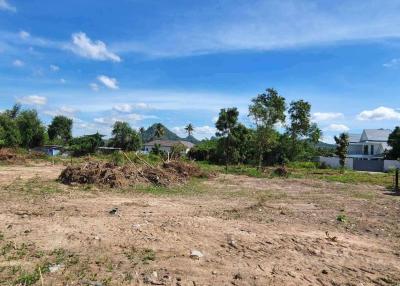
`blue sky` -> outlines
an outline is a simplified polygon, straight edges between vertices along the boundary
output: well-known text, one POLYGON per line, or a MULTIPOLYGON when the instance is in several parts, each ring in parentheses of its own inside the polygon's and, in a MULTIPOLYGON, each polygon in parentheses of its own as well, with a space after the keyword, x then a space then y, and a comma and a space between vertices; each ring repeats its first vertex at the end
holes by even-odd
POLYGON ((312 104, 313 119, 324 132, 324 141, 332 142, 332 136, 342 131, 359 132, 364 128, 393 128, 400 123, 400 0, 348 0, 326 1, 290 0, 285 1, 211 0, 196 1, 182 0, 161 1, 143 0, 100 1, 0 0, 0 111, 19 101, 26 108, 37 108, 43 121, 47 124, 54 115, 61 114, 74 118, 74 135, 81 135, 98 131, 109 135, 111 124, 117 120, 127 120, 133 127, 148 126, 156 121, 183 135, 183 126, 190 122, 195 125, 197 138, 211 137, 214 132, 214 122, 220 108, 236 106, 240 110, 241 120, 250 126, 247 111, 250 99, 270 87, 276 88, 288 101, 304 99, 312 104))

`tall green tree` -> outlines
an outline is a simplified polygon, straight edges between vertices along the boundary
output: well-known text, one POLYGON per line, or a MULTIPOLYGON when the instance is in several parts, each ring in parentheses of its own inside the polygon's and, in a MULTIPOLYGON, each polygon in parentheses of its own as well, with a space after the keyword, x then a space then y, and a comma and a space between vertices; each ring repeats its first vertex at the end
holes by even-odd
POLYGON ((284 97, 280 96, 276 90, 272 88, 268 88, 264 94, 260 94, 255 98, 252 99, 252 103, 249 107, 249 116, 252 117, 256 127, 256 138, 258 150, 258 168, 260 169, 262 165, 264 153, 276 143, 276 138, 274 130, 276 124, 285 121, 285 114, 286 106, 284 97))
POLYGON ((311 122, 311 104, 303 100, 299 100, 297 101, 292 101, 288 111, 290 119, 290 124, 287 128, 287 132, 289 133, 291 140, 291 150, 290 159, 293 160, 295 159, 297 153, 301 153, 298 148, 304 149, 308 147, 303 144, 311 143, 315 144, 318 143, 322 135, 321 131, 316 124, 311 122), (304 141, 299 141, 301 139, 304 141))
POLYGON ((113 147, 122 148, 123 150, 130 151, 134 151, 138 150, 141 146, 141 139, 138 133, 130 127, 128 123, 126 122, 124 122, 118 121, 114 123, 112 133, 111 144, 113 147))
POLYGON ((55 141, 60 141, 65 144, 72 138, 72 132, 73 120, 65 116, 59 115, 60 116, 55 116, 52 121, 48 128, 48 135, 50 140, 52 141, 57 140, 55 141))
POLYGON ((154 133, 154 137, 158 139, 162 138, 165 134, 165 130, 162 124, 161 123, 157 123, 155 127, 154 133))
POLYGON ((16 119, 19 114, 21 110, 21 106, 18 102, 17 104, 14 104, 12 108, 8 110, 5 111, 5 114, 12 119, 16 119))
POLYGON ((339 158, 339 161, 342 169, 344 168, 345 164, 345 160, 348 152, 349 140, 349 135, 346 133, 342 133, 338 136, 340 137, 334 136, 334 139, 337 145, 336 150, 336 154, 339 158))
POLYGON ((24 110, 17 115, 16 122, 20 132, 21 138, 21 145, 26 148, 30 148, 42 145, 45 141, 46 137, 45 128, 39 118, 36 110, 24 110))
POLYGON ((228 166, 236 152, 234 145, 234 138, 232 134, 232 130, 237 126, 239 113, 236 107, 233 108, 221 109, 219 115, 218 119, 216 123, 216 127, 218 131, 216 132, 216 136, 220 138, 220 142, 222 142, 223 148, 224 158, 226 169, 227 171, 228 166))
POLYGON ((187 132, 189 137, 191 136, 194 130, 194 126, 190 123, 185 127, 185 131, 187 132))
POLYGON ((0 142, 0 147, 7 147, 14 148, 18 147, 21 143, 21 137, 19 129, 15 120, 8 115, 6 111, 5 113, 0 113, 0 138, 1 144, 0 142))
POLYGON ((400 128, 398 125, 389 136, 388 140, 388 144, 391 148, 391 150, 389 150, 387 157, 392 160, 399 160, 400 158, 400 128))
POLYGON ((104 146, 104 142, 102 138, 105 136, 103 135, 102 135, 97 132, 97 133, 90 135, 85 135, 80 137, 72 138, 69 144, 70 145, 69 149, 72 151, 74 156, 83 156, 89 154, 95 153, 98 147, 104 146))

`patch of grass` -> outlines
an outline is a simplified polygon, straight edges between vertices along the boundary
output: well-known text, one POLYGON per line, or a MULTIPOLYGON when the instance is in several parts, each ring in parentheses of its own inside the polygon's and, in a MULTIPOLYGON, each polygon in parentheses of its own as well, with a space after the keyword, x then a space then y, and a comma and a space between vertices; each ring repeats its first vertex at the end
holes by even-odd
POLYGON ((156 259, 156 255, 155 252, 151 249, 147 248, 141 249, 139 249, 135 247, 131 247, 124 253, 128 260, 132 262, 134 265, 143 264, 145 265, 148 264, 156 259))
POLYGON ((16 180, 5 188, 7 191, 20 192, 27 193, 25 194, 39 195, 54 194, 62 192, 62 190, 57 182, 53 181, 46 181, 38 177, 36 177, 25 181, 21 180, 16 180))
POLYGON ((166 195, 170 196, 171 195, 194 195, 204 193, 208 190, 202 183, 205 179, 196 178, 192 178, 190 181, 184 184, 176 186, 168 187, 157 186, 151 185, 140 185, 135 187, 134 190, 140 192, 147 193, 159 196, 166 195))
POLYGON ((26 286, 33 285, 40 280, 40 272, 42 275, 49 272, 49 268, 50 264, 51 263, 45 262, 36 267, 33 272, 22 272, 21 274, 14 283, 17 285, 24 285, 26 286))
POLYGON ((348 220, 347 216, 344 214, 339 214, 336 218, 337 221, 344 223, 346 223, 348 220))

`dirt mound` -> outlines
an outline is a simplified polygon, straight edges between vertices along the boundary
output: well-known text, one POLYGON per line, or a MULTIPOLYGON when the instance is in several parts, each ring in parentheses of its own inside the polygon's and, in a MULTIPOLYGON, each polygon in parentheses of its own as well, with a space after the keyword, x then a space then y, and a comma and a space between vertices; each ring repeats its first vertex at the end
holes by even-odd
POLYGON ((25 161, 25 159, 19 154, 14 150, 9 148, 1 148, 0 151, 0 160, 1 162, 12 163, 24 163, 25 161))
POLYGON ((207 175, 194 165, 177 161, 172 161, 155 167, 149 166, 139 166, 129 165, 119 166, 111 163, 89 162, 75 166, 69 166, 63 170, 59 178, 62 183, 67 184, 77 183, 80 184, 92 184, 103 185, 111 187, 125 187, 140 184, 151 184, 159 186, 168 186, 183 183, 192 177, 204 177, 207 175))

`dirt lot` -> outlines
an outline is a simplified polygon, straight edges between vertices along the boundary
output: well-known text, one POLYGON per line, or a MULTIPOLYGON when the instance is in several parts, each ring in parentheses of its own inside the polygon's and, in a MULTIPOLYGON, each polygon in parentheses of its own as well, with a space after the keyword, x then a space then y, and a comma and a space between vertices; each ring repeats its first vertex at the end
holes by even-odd
POLYGON ((393 196, 382 186, 347 184, 305 179, 259 179, 242 176, 220 175, 212 179, 196 180, 185 186, 170 189, 151 187, 119 190, 102 189, 92 186, 67 186, 54 182, 63 167, 44 165, 28 167, 0 166, 0 285, 235 285, 400 285, 400 197, 393 196), (203 257, 190 257, 192 251, 200 251, 203 257))

